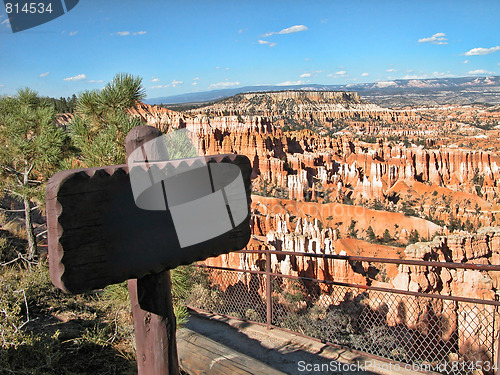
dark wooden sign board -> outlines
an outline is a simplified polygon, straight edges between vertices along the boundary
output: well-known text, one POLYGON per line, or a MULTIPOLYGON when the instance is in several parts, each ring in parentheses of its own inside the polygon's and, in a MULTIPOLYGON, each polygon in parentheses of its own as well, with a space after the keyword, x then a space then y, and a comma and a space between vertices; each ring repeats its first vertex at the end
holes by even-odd
MULTIPOLYGON (((248 243, 250 236, 250 186, 251 166, 247 156, 230 154, 204 157, 208 167, 214 163, 229 163, 238 167, 241 172, 248 208, 248 215, 242 222, 226 233, 197 244, 181 247, 175 230, 171 212, 168 208, 163 211, 148 211, 137 207, 131 186, 128 165, 123 165, 63 171, 54 175, 48 182, 46 196, 50 273, 53 284, 67 292, 80 293, 127 280, 134 318, 139 374, 157 375, 178 373, 177 358, 175 344, 175 320, 171 302, 169 269, 185 264, 241 249, 248 243)), ((126 140, 126 148, 129 155, 138 147, 161 134, 156 128, 141 125, 130 132, 126 140)), ((170 168, 185 168, 190 159, 168 161, 170 168)), ((165 162, 148 163, 147 169, 154 163, 160 168, 164 167, 165 162)))

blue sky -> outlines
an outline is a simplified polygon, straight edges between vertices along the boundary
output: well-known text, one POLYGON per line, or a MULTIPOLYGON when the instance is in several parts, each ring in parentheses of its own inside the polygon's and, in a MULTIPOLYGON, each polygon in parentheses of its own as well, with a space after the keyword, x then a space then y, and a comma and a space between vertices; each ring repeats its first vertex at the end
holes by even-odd
POLYGON ((142 1, 80 0, 79 4, 68 13, 50 22, 22 32, 12 33, 4 9, 0 10, 0 94, 14 94, 18 88, 29 86, 43 95, 59 97, 91 89, 100 89, 119 71, 141 76, 149 98, 232 87, 265 84, 315 83, 322 84, 342 84, 381 81, 400 78, 426 78, 500 74, 500 2, 496 1, 313 1, 238 1, 174 1, 146 0, 142 1))

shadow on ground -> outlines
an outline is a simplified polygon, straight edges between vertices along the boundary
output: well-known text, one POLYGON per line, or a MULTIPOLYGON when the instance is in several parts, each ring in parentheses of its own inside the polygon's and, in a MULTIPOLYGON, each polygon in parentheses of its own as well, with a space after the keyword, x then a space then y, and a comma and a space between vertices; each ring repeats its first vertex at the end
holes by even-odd
MULTIPOLYGON (((302 349, 298 344, 268 335, 264 335, 258 339, 251 338, 244 333, 224 323, 208 319, 192 314, 189 321, 183 326, 199 334, 207 337, 238 352, 258 360, 279 371, 289 374, 298 374, 302 375, 311 374, 377 374, 370 371, 361 371, 361 366, 357 368, 356 363, 363 364, 370 358, 360 356, 354 359, 352 364, 341 363, 321 355, 326 346, 319 351, 314 353, 302 349)), ((240 323, 242 328, 248 327, 251 323, 240 323)))

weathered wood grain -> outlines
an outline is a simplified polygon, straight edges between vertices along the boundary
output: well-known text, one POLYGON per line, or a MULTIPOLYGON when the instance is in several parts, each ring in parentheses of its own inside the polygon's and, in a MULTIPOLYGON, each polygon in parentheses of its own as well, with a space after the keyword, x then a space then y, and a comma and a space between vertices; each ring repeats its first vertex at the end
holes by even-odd
POLYGON ((176 320, 173 311, 171 292, 170 271, 164 271, 159 274, 149 275, 137 280, 128 280, 128 287, 134 323, 138 372, 138 375, 175 375, 179 373, 177 354, 176 333, 176 320), (151 307, 152 303, 151 298, 158 303, 162 303, 161 314, 159 314, 158 306, 154 306, 156 313, 147 310, 142 304, 151 307), (156 286, 153 291, 145 291, 152 286, 156 286))
MULTIPOLYGON (((78 293, 154 273, 192 262, 243 248, 250 238, 249 217, 231 231, 219 236, 195 245, 181 248, 174 227, 170 211, 149 211, 138 208, 135 203, 126 164, 106 167, 64 171, 56 174, 48 181, 46 197, 50 269, 52 282, 60 288, 73 293, 78 293)), ((207 163, 232 163, 240 168, 246 189, 248 205, 250 207, 250 182, 251 166, 247 157, 239 155, 218 155, 205 157, 207 163)), ((180 165, 185 162, 181 160, 170 163, 180 165)))
POLYGON ((284 373, 246 355, 235 351, 230 348, 186 328, 183 328, 177 332, 177 336, 179 359, 182 369, 192 375, 212 374, 215 375, 243 375, 254 374, 277 375, 284 375, 284 373))

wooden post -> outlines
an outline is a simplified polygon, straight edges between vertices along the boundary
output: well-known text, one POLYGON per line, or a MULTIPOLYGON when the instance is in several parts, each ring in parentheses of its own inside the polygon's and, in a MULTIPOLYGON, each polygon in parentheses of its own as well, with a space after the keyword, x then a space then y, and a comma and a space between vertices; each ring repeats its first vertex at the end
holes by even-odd
MULTIPOLYGON (((160 273, 145 276, 139 279, 128 280, 128 287, 133 316, 136 344, 138 375, 175 375, 179 374, 175 332, 176 324, 172 301, 170 271, 166 270, 160 273)), ((146 142, 161 136, 162 134, 158 129, 147 126, 141 126, 133 129, 126 137, 125 144, 127 156, 146 142)), ((157 150, 159 154, 163 151, 157 150)))
POLYGON ((170 271, 165 271, 159 274, 152 275, 137 279, 128 280, 128 287, 133 316, 136 344, 138 375, 164 375, 168 374, 172 375, 179 374, 175 333, 176 323, 171 296, 170 271), (158 306, 163 313, 153 313, 144 309, 141 303, 148 301, 164 305, 158 306), (147 289, 152 288, 154 292, 147 289))

